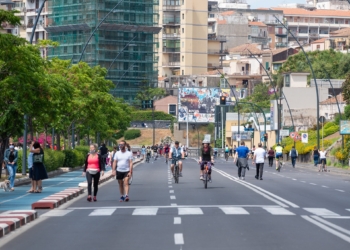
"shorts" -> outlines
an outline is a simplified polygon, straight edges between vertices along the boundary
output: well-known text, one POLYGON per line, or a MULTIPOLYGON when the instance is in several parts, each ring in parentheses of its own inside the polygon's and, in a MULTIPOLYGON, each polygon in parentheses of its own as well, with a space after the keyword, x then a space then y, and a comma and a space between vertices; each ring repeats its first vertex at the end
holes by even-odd
POLYGON ((181 163, 183 162, 179 159, 172 159, 171 164, 174 165, 176 161, 180 164, 181 163))
POLYGON ((283 154, 281 153, 276 153, 276 159, 282 158, 283 154))
POLYGON ((326 165, 326 159, 324 158, 319 160, 319 164, 321 164, 322 166, 322 164, 326 165))
POLYGON ((128 177, 129 171, 125 172, 121 172, 117 171, 116 178, 118 180, 124 180, 125 177, 126 179, 127 175, 128 177))
MULTIPOLYGON (((211 161, 202 161, 202 163, 200 165, 200 170, 204 170, 204 166, 211 161)), ((208 173, 211 174, 211 163, 209 166, 208 173)))

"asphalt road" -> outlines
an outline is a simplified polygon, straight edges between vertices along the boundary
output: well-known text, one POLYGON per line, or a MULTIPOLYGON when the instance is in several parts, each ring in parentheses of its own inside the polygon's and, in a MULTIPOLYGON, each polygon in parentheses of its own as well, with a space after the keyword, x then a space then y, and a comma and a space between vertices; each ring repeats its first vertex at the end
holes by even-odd
POLYGON ((289 164, 285 165, 279 173, 265 164, 263 180, 256 180, 254 166, 247 172, 245 181, 237 179, 237 169, 232 163, 218 159, 213 170, 213 183, 209 183, 208 189, 204 189, 203 183, 199 179, 199 166, 194 160, 188 159, 184 162, 184 172, 179 184, 175 184, 170 175, 168 167, 162 158, 154 162, 140 164, 135 168, 133 183, 131 187, 129 202, 120 203, 117 182, 113 180, 100 187, 97 202, 87 202, 84 196, 58 209, 45 213, 35 222, 22 231, 13 233, 0 240, 0 249, 22 250, 39 249, 93 249, 170 250, 174 249, 205 250, 233 249, 244 250, 304 249, 313 250, 342 250, 350 248, 350 177, 346 175, 336 175, 332 173, 319 173, 314 169, 298 167, 294 169, 289 164))

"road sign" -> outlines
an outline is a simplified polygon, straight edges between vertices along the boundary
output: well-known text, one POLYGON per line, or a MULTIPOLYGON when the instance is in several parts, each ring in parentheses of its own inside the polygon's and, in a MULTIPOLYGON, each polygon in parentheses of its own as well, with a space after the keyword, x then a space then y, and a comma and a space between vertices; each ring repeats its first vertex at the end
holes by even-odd
POLYGON ((343 135, 349 135, 350 133, 350 121, 348 120, 341 120, 340 123, 340 134, 343 135))
POLYGON ((236 136, 236 141, 239 142, 241 141, 241 136, 242 135, 238 134, 236 136))
POLYGON ((205 141, 209 141, 210 143, 211 139, 211 135, 210 134, 206 134, 205 133, 204 138, 205 141))
POLYGON ((281 128, 280 132, 280 136, 284 137, 288 137, 289 135, 289 130, 282 130, 281 128))
POLYGON ((302 137, 302 143, 308 143, 308 133, 302 133, 301 139, 302 137))
POLYGON ((320 124, 321 123, 325 123, 326 122, 326 118, 324 116, 320 116, 319 119, 320 124))

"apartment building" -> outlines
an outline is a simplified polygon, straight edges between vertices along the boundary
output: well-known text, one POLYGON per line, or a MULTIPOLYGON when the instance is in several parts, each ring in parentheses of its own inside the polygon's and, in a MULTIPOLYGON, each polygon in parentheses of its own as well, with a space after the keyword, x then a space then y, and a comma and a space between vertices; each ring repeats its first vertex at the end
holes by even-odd
MULTIPOLYGON (((329 38, 331 33, 336 31, 340 29, 350 27, 350 10, 330 10, 311 8, 313 7, 308 8, 273 8, 273 10, 279 10, 283 12, 284 17, 284 21, 289 30, 291 31, 301 44, 308 44, 313 42, 322 38, 329 38)), ((280 32, 286 36, 288 36, 288 44, 291 46, 297 46, 297 45, 294 39, 291 35, 286 33, 286 30, 281 28, 280 32)))
POLYGON ((158 66, 159 76, 165 77, 169 77, 173 75, 190 75, 202 73, 214 68, 220 67, 220 58, 222 54, 222 45, 225 41, 225 37, 211 36, 208 32, 208 0, 161 0, 159 5, 160 9, 160 24, 163 28, 159 39, 159 61, 158 66))

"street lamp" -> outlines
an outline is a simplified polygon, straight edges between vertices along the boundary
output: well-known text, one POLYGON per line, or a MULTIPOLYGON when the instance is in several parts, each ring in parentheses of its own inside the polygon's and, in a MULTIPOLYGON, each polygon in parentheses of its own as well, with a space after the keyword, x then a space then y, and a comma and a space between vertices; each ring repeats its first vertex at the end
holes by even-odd
MULTIPOLYGON (((315 85, 316 91, 317 109, 317 146, 319 149, 320 145, 320 134, 319 127, 320 129, 319 114, 319 96, 318 87, 314 71, 308 56, 303 47, 295 36, 280 20, 273 13, 273 15, 278 22, 287 30, 298 44, 302 50, 307 60, 307 62, 311 70, 315 85)), ((271 11, 271 8, 270 9, 271 11)))

